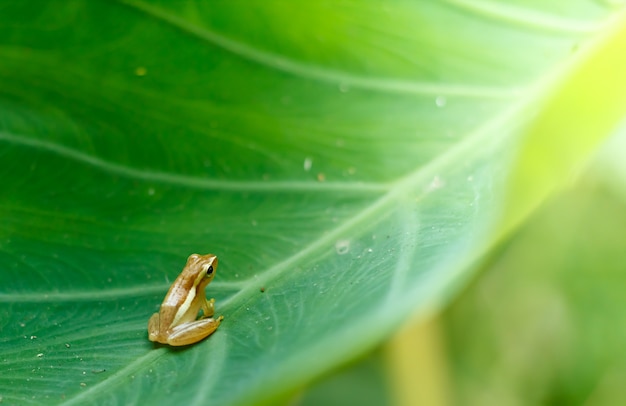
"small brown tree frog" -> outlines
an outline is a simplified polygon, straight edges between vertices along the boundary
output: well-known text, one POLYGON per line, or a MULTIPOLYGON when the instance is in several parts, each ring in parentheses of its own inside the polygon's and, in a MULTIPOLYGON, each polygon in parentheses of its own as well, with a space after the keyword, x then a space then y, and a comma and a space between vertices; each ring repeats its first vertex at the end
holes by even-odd
POLYGON ((148 324, 149 340, 173 346, 181 346, 195 343, 214 333, 223 319, 223 315, 213 319, 214 311, 214 299, 207 300, 205 296, 205 288, 213 280, 218 263, 217 257, 212 254, 203 255, 191 254, 188 259, 185 267, 171 286, 162 303, 159 312, 152 315, 148 324), (198 316, 201 308, 202 315, 198 316))

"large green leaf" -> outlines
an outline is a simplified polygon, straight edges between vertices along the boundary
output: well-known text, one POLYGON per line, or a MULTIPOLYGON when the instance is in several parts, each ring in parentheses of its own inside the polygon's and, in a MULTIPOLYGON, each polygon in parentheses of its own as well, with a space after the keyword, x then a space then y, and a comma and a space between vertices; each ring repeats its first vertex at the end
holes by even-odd
MULTIPOLYGON (((611 5, 595 1, 523 2, 513 5, 474 1, 380 3, 375 1, 290 3, 278 1, 86 1, 0 3, 0 146, 2 185, 0 200, 0 294, 1 358, 0 397, 9 403, 155 402, 237 404, 277 399, 322 372, 372 347, 412 314, 430 310, 470 277, 468 265, 493 243, 506 196, 515 196, 516 186, 507 188, 507 173, 512 169, 521 180, 532 153, 515 160, 517 146, 536 142, 522 130, 551 93, 558 77, 568 89, 568 73, 588 64, 601 44, 622 44, 610 21, 611 5), (147 339, 147 322, 191 252, 218 254, 221 265, 208 293, 225 319, 217 333, 197 345, 178 350, 152 345, 147 339)), ((579 162, 605 134, 599 131, 563 168, 579 162)), ((550 187, 562 183, 567 171, 561 171, 550 187)), ((545 189, 524 191, 541 199, 545 189)), ((510 218, 535 202, 531 199, 510 218)), ((616 103, 614 97, 597 103, 616 103)))

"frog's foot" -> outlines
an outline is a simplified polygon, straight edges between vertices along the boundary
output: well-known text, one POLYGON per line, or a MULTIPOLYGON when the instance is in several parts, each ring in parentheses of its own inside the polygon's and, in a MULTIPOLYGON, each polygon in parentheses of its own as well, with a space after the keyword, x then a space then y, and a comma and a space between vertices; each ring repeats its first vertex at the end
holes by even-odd
POLYGON ((153 342, 155 342, 159 340, 159 313, 154 313, 149 320, 148 326, 149 340, 153 342))

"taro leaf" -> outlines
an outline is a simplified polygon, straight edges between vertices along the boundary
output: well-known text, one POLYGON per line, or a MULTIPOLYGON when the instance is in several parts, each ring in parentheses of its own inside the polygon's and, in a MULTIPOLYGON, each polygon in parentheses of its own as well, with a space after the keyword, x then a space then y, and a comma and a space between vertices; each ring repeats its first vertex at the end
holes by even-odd
MULTIPOLYGON (((425 312, 442 302, 471 276, 468 264, 493 244, 507 190, 507 172, 525 165, 514 160, 516 148, 527 140, 522 131, 554 87, 554 81, 592 58, 597 39, 616 44, 609 17, 617 14, 608 1, 521 2, 509 5, 477 1, 384 3, 371 1, 319 2, 244 1, 84 1, 1 2, 0 8, 0 214, 0 297, 1 355, 0 395, 5 403, 98 403, 246 404, 279 399, 319 374, 378 344, 412 314, 425 312), (191 252, 218 254, 221 266, 208 290, 225 320, 217 333, 200 343, 181 350, 152 345, 147 339, 147 322, 191 252)), ((567 167, 581 160, 605 134, 601 132, 567 167)))

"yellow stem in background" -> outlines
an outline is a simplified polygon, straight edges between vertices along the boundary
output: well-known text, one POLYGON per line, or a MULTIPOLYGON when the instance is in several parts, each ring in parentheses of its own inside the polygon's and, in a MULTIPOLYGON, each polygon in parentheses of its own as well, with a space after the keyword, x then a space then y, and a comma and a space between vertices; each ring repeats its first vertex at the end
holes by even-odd
POLYGON ((410 322, 395 335, 384 347, 384 354, 387 366, 388 384, 393 396, 394 404, 398 406, 443 406, 451 403, 449 396, 449 378, 444 346, 438 318, 433 317, 423 320, 410 322))

